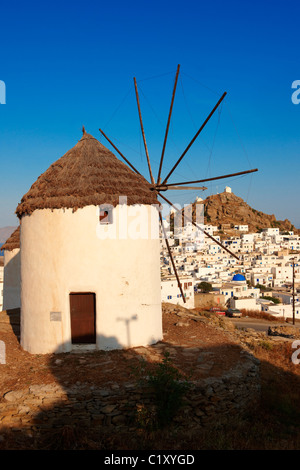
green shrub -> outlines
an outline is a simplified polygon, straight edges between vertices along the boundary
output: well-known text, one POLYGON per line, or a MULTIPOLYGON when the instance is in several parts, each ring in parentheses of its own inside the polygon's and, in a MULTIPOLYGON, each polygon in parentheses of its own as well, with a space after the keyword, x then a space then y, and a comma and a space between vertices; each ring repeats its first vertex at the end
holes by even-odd
POLYGON ((184 405, 184 397, 191 385, 187 377, 181 374, 176 367, 172 365, 169 353, 165 352, 163 361, 154 366, 149 364, 144 361, 137 372, 140 378, 139 381, 145 390, 145 399, 143 405, 139 405, 138 416, 138 421, 141 426, 153 429, 158 428, 163 428, 170 424, 178 411, 184 405), (151 397, 151 403, 148 402, 149 396, 151 397))

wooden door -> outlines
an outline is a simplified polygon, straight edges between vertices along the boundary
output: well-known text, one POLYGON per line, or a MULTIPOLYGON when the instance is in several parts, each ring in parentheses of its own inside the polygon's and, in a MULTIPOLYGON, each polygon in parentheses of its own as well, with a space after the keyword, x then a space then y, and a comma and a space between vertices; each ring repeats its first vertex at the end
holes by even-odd
POLYGON ((71 326, 71 331, 72 343, 75 344, 87 343, 91 344, 96 342, 95 298, 95 293, 70 293, 70 304, 71 326))

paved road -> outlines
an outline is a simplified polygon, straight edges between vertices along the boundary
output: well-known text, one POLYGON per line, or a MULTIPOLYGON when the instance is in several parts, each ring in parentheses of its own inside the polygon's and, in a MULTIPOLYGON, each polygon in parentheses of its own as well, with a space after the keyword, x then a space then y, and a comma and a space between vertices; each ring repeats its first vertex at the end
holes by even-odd
MULTIPOLYGON (((271 321, 263 320, 248 317, 243 317, 239 319, 231 319, 234 324, 235 324, 237 328, 251 328, 257 331, 266 332, 268 331, 269 326, 271 326, 275 324, 275 323, 271 321)), ((291 323, 287 323, 281 322, 283 323, 276 322, 276 325, 292 326, 292 321, 291 323)), ((298 323, 297 326, 299 326, 298 323)))

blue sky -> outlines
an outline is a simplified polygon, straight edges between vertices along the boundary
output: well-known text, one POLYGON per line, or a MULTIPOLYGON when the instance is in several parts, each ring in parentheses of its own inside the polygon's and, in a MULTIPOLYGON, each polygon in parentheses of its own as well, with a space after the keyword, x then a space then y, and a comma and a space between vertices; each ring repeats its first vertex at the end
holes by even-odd
POLYGON ((289 218, 296 227, 300 227, 299 195, 300 145, 300 106, 292 103, 292 81, 300 79, 298 41, 300 4, 296 1, 225 1, 205 2, 199 1, 155 0, 150 2, 141 1, 31 2, 11 1, 1 5, 0 54, 0 79, 6 83, 6 105, 0 105, 0 155, 1 171, 0 200, 0 227, 19 223, 14 213, 17 204, 40 174, 80 140, 82 125, 105 145, 111 148, 97 130, 102 128, 129 160, 148 178, 148 171, 142 143, 134 91, 133 76, 137 79, 146 134, 154 175, 157 174, 177 64, 181 66, 164 163, 163 176, 169 171, 225 90, 227 97, 171 177, 170 182, 187 181, 256 168, 260 171, 252 175, 207 184, 206 192, 168 192, 167 197, 177 203, 189 203, 198 195, 202 197, 222 191, 227 184, 253 207, 282 219, 289 218))

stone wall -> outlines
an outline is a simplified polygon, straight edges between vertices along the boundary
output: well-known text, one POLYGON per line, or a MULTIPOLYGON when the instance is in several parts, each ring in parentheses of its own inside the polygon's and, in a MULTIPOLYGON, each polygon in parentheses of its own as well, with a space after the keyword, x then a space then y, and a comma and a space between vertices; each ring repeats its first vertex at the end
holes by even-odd
MULTIPOLYGON (((84 384, 78 384, 66 389, 57 384, 41 385, 32 385, 26 389, 7 391, 0 401, 0 434, 9 429, 27 429, 32 431, 58 428, 67 425, 79 425, 83 428, 100 427, 104 429, 127 429, 136 426, 135 419, 137 410, 142 406, 151 405, 151 398, 150 394, 137 387, 137 383, 128 383, 119 386, 115 384, 110 387, 100 389, 93 386, 89 387, 84 384)), ((230 417, 238 417, 246 411, 259 400, 260 392, 260 370, 259 361, 246 351, 242 351, 240 361, 231 369, 218 378, 210 377, 197 382, 192 382, 192 387, 188 393, 184 407, 175 418, 176 425, 180 427, 205 426, 207 423, 225 421, 230 417)))

